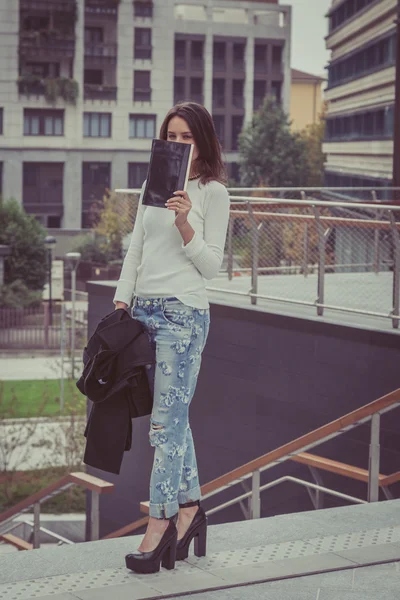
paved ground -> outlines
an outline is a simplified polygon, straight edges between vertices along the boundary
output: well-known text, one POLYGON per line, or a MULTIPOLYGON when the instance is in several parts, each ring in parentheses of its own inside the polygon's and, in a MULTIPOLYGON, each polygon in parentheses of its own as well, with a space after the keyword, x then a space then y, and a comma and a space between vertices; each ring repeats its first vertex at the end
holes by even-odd
MULTIPOLYGON (((57 356, 35 356, 33 351, 31 356, 26 356, 20 357, 16 356, 4 357, 0 357, 0 380, 24 380, 47 379, 57 379, 61 377, 61 359, 57 356)), ((64 376, 66 376, 66 370, 67 366, 65 364, 64 369, 64 376)))
MULTIPOLYGON (((317 315, 316 307, 300 304, 304 302, 315 304, 317 297, 317 275, 313 274, 305 278, 301 275, 287 275, 259 276, 258 281, 258 294, 274 298, 269 300, 257 299, 257 306, 252 306, 247 295, 251 288, 251 278, 246 275, 234 277, 230 282, 225 274, 207 283, 209 289, 217 289, 223 291, 208 291, 209 299, 213 302, 292 316, 365 328, 393 331, 391 318, 372 316, 330 309, 325 309, 322 317, 317 315), (284 302, 278 299, 297 300, 299 304, 284 302)), ((325 304, 355 310, 360 310, 390 315, 392 310, 393 276, 392 272, 385 272, 377 275, 373 273, 350 273, 330 274, 325 276, 325 304)))
POLYGON ((293 514, 251 521, 211 526, 209 530, 207 557, 199 559, 192 555, 172 572, 163 570, 155 575, 135 575, 124 568, 124 555, 138 546, 141 536, 132 537, 4 555, 2 561, 0 576, 0 597, 4 600, 27 600, 34 597, 43 600, 107 600, 114 598, 121 600, 138 600, 146 598, 177 598, 207 600, 398 600, 400 585, 400 529, 399 522, 400 500, 293 514), (382 563, 375 566, 370 563, 382 563))

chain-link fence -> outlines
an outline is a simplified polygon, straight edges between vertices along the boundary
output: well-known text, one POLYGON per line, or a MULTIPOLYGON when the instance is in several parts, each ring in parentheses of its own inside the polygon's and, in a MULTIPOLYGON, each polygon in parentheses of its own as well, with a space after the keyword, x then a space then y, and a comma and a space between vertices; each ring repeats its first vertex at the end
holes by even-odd
MULTIPOLYGON (((393 327, 399 326, 400 239, 400 206, 379 203, 374 190, 364 190, 364 199, 356 202, 334 199, 326 189, 306 191, 297 189, 281 190, 243 190, 231 189, 231 210, 224 259, 220 275, 208 285, 209 291, 224 295, 248 296, 254 305, 259 301, 282 302, 315 307, 318 315, 322 315, 326 308, 392 319, 393 327)), ((124 248, 128 245, 134 217, 125 222, 124 248)), ((128 196, 122 195, 121 201, 126 205, 128 196)))

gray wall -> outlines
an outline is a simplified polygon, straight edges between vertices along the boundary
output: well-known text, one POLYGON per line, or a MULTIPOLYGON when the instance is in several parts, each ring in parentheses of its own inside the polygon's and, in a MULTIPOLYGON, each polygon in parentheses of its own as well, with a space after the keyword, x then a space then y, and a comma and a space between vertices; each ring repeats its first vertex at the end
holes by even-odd
MULTIPOLYGON (((195 397, 191 406, 191 423, 195 440, 202 484, 206 482, 399 387, 399 333, 371 331, 342 325, 284 316, 242 308, 211 305, 211 331, 203 357, 203 364, 195 397)), ((116 483, 115 493, 101 498, 101 533, 105 534, 140 517, 139 502, 148 499, 148 484, 153 452, 148 443, 148 417, 133 422, 133 450, 125 456, 120 476, 115 477, 94 469, 88 471, 116 483)), ((369 426, 363 426, 315 449, 321 455, 367 468, 369 426)), ((306 490, 288 482, 262 495, 262 516, 312 509, 312 504, 306 490)), ((382 417, 381 472, 388 474, 400 469, 400 416, 396 411, 382 417)), ((112 300, 115 284, 89 284, 89 332, 93 331, 99 319, 113 309, 112 300)), ((366 499, 366 484, 323 474, 324 483, 366 499)), ((287 463, 264 474, 263 482, 288 473, 310 478, 306 468, 295 464, 287 463)), ((211 516, 210 523, 243 519, 239 506, 211 516)), ((232 490, 206 502, 205 507, 210 507, 232 496, 232 490)), ((334 499, 326 499, 326 506, 338 505, 334 499)), ((234 491, 240 493, 238 485, 234 491)))

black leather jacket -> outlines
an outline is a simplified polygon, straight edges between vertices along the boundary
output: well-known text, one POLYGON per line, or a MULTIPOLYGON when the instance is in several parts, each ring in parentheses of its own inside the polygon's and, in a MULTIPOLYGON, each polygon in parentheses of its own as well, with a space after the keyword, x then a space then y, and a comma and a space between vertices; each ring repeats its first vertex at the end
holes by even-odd
POLYGON ((153 402, 148 382, 146 367, 155 363, 155 351, 143 326, 131 317, 125 309, 117 309, 101 320, 83 352, 84 370, 76 384, 79 390, 93 403, 85 432, 86 444, 84 463, 104 471, 119 474, 124 451, 131 449, 132 427, 132 418, 151 414, 153 402))

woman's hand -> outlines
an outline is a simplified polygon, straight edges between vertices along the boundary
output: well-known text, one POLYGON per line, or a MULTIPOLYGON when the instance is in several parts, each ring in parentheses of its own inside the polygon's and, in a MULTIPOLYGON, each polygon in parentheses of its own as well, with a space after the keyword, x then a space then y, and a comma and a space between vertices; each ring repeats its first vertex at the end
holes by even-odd
POLYGON ((175 224, 178 228, 178 229, 186 224, 188 215, 192 207, 192 203, 186 191, 175 191, 173 197, 168 200, 166 204, 168 210, 174 210, 176 216, 175 220, 175 224))
POLYGON ((125 303, 120 301, 116 301, 115 304, 115 310, 122 308, 122 309, 127 310, 128 310, 128 305, 125 303))

